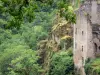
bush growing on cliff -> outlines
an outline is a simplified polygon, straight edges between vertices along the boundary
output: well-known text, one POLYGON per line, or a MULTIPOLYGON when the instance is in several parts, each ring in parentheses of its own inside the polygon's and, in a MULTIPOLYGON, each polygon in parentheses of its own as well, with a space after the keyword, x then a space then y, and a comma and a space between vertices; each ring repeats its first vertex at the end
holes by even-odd
POLYGON ((50 73, 50 75, 64 75, 68 74, 69 75, 73 75, 74 69, 74 65, 72 56, 71 49, 67 51, 62 51, 54 54, 51 60, 50 73))
POLYGON ((95 58, 97 59, 91 60, 88 62, 86 62, 85 69, 87 75, 99 75, 100 73, 100 58, 95 58))

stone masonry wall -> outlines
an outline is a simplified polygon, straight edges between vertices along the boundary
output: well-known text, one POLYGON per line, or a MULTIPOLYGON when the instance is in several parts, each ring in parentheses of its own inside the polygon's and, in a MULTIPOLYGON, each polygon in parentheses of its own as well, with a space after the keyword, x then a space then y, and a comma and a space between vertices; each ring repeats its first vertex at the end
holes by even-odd
POLYGON ((84 67, 86 59, 89 58, 96 58, 96 56, 99 52, 100 55, 100 6, 97 1, 98 0, 86 0, 82 6, 81 4, 80 10, 79 8, 76 12, 77 18, 76 25, 74 25, 74 51, 73 49, 74 55, 74 60, 75 66, 78 70, 79 68, 81 72, 81 75, 85 75, 84 67))

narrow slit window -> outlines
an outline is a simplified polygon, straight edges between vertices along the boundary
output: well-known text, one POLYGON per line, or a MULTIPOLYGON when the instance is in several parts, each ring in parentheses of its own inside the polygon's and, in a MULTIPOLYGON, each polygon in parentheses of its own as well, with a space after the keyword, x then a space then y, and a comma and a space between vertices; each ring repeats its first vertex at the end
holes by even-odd
POLYGON ((82 53, 83 51, 83 45, 82 47, 82 53))
POLYGON ((84 35, 84 31, 82 31, 82 35, 84 35))

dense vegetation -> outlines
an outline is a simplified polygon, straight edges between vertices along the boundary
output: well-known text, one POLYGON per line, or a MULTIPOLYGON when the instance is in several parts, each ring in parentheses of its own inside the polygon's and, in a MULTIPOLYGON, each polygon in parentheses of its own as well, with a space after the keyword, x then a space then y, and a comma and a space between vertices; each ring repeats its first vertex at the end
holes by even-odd
POLYGON ((85 69, 87 75, 99 75, 100 73, 100 58, 95 58, 97 59, 91 59, 93 60, 88 59, 86 62, 85 69))
MULTIPOLYGON (((71 23, 76 23, 76 16, 74 12, 79 5, 85 1, 83 0, 75 0, 75 2, 73 3, 74 0, 0 0, 0 75, 74 75, 74 67, 72 49, 72 41, 73 43, 72 35, 71 23)), ((100 59, 99 58, 92 60, 88 60, 86 61, 85 70, 87 75, 93 75, 100 74, 100 59)))
POLYGON ((52 28, 54 28, 54 24, 58 24, 59 22, 60 21, 56 22, 58 20, 57 17, 58 12, 60 14, 60 18, 65 18, 68 24, 70 25, 70 23, 75 23, 75 15, 73 11, 73 9, 71 5, 71 0, 28 0, 0 0, 0 75, 67 75, 73 75, 74 67, 72 56, 72 48, 70 48, 72 45, 72 43, 69 43, 68 47, 65 49, 68 49, 68 51, 63 48, 64 41, 66 42, 69 40, 69 42, 71 38, 69 39, 67 40, 62 36, 64 38, 63 42, 59 45, 60 49, 56 49, 59 51, 55 53, 54 48, 58 48, 54 45, 58 43, 51 38, 52 32, 52 28), (51 43, 51 39, 54 43, 53 44, 51 43), (42 43, 41 45, 41 41, 46 41, 42 43), (41 46, 45 45, 44 46, 44 47, 41 46))
POLYGON ((72 62, 73 60, 72 55, 73 55, 71 51, 73 50, 70 48, 69 47, 68 51, 62 51, 57 53, 53 55, 51 59, 52 59, 51 62, 50 71, 50 75, 67 75, 65 74, 70 75, 74 75, 74 63, 72 62))

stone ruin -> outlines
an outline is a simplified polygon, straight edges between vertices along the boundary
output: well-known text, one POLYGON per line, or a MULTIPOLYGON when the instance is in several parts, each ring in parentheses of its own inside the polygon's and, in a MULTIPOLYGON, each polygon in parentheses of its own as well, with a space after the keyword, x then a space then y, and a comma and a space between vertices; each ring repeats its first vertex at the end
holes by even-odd
POLYGON ((93 59, 99 57, 100 57, 100 1, 98 0, 84 0, 86 1, 82 4, 81 5, 79 9, 75 11, 75 12, 77 16, 76 24, 74 26, 74 35, 73 33, 74 39, 74 49, 73 51, 74 55, 74 59, 75 67, 79 70, 81 71, 81 75, 85 75, 84 67, 85 63, 85 62, 88 58, 93 59))

